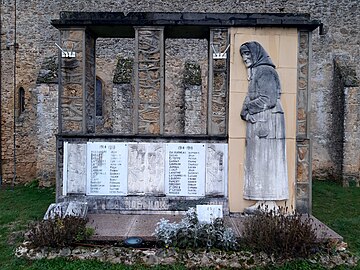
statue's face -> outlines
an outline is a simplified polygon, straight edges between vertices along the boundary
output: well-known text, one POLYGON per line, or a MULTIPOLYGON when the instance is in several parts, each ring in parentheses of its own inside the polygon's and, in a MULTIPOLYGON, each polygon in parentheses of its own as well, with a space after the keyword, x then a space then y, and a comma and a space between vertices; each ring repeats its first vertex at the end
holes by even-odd
POLYGON ((241 50, 241 55, 244 63, 247 68, 248 68, 253 64, 251 54, 249 50, 247 49, 243 49, 245 50, 241 50))

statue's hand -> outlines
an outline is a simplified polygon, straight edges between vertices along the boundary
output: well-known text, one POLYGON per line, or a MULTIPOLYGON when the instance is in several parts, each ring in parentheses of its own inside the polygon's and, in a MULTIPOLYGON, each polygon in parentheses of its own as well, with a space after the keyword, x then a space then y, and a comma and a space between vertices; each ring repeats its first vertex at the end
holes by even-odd
POLYGON ((247 121, 246 117, 248 114, 248 110, 245 104, 244 105, 240 114, 241 119, 245 121, 247 121))
POLYGON ((253 124, 256 123, 256 120, 254 116, 250 114, 247 114, 246 117, 246 121, 247 121, 253 124))

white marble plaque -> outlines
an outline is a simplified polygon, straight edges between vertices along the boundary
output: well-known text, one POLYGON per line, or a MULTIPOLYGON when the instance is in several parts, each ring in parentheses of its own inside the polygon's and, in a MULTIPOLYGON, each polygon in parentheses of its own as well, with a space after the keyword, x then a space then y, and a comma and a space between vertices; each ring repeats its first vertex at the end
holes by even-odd
POLYGON ((166 146, 165 169, 165 194, 171 196, 205 196, 205 144, 197 143, 168 143, 166 146))
POLYGON ((227 163, 228 157, 227 144, 218 144, 212 143, 214 144, 207 144, 206 158, 207 162, 206 167, 207 168, 206 173, 206 195, 213 195, 213 196, 217 195, 221 196, 226 195, 227 172, 227 168, 228 164, 227 163))
POLYGON ((70 143, 64 141, 64 156, 63 179, 63 195, 67 195, 69 193, 81 193, 85 194, 86 180, 86 144, 70 143))
POLYGON ((223 209, 222 205, 197 205, 196 208, 196 210, 199 222, 211 223, 212 222, 217 218, 223 218, 223 209))
POLYGON ((87 195, 127 195, 127 177, 128 143, 117 143, 95 142, 89 142, 87 145, 87 195))
POLYGON ((157 195, 165 193, 164 186, 164 143, 130 143, 129 146, 128 171, 128 194, 135 194, 133 195, 148 194, 157 195))

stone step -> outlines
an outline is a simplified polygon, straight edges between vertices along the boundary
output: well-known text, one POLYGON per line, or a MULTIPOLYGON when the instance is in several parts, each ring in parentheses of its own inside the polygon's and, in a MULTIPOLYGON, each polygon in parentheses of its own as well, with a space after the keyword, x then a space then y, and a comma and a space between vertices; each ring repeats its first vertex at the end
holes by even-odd
MULTIPOLYGON (((183 217, 182 215, 156 214, 140 215, 118 214, 88 214, 88 226, 95 229, 95 233, 90 240, 95 241, 122 241, 127 238, 132 237, 141 237, 145 241, 155 241, 156 239, 153 233, 155 232, 156 224, 163 218, 168 220, 171 222, 180 222, 183 217)), ((341 236, 313 216, 311 216, 313 222, 313 226, 318 229, 316 231, 319 240, 327 240, 342 241, 343 239, 341 236)), ((243 229, 243 223, 247 216, 224 216, 224 222, 227 227, 231 227, 237 236, 241 237, 243 229)), ((308 217, 304 214, 304 218, 308 217)))

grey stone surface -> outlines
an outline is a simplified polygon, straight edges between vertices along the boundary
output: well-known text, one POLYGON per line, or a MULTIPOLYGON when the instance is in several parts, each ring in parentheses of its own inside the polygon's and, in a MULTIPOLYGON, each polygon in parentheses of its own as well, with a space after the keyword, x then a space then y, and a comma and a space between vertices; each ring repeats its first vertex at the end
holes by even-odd
POLYGON ((227 179, 228 173, 227 175, 228 169, 227 170, 228 162, 228 148, 227 144, 207 144, 206 159, 206 193, 209 196, 226 196, 227 192, 227 179))
POLYGON ((86 190, 87 164, 86 159, 86 155, 87 145, 78 143, 75 144, 71 143, 65 143, 64 148, 65 157, 64 168, 65 168, 63 178, 63 195, 70 193, 85 194, 86 190))
POLYGON ((344 186, 349 186, 349 182, 355 182, 358 187, 360 186, 360 157, 359 153, 360 145, 360 130, 359 126, 360 116, 360 92, 359 79, 356 74, 355 65, 350 59, 349 56, 343 55, 339 55, 334 58, 335 71, 334 90, 336 90, 337 94, 334 98, 333 106, 336 107, 333 114, 334 125, 333 132, 333 137, 337 142, 334 148, 334 154, 331 158, 333 159, 335 164, 334 169, 334 174, 338 178, 342 180, 344 186))
POLYGON ((149 144, 147 143, 130 143, 128 149, 129 153, 128 164, 128 194, 137 195, 144 194, 157 195, 161 195, 165 194, 164 181, 164 171, 165 153, 164 144, 160 143, 149 144))
POLYGON ((67 216, 75 216, 83 218, 86 218, 88 210, 88 208, 87 203, 74 201, 70 201, 72 202, 66 202, 56 203, 50 204, 44 216, 44 219, 52 219, 58 216, 58 217, 63 218, 67 216))
POLYGON ((80 198, 72 196, 68 196, 68 197, 58 199, 62 201, 71 201, 75 199, 81 201, 85 201, 88 203, 89 213, 100 213, 98 214, 112 213, 147 214, 161 213, 168 214, 173 212, 176 213, 180 213, 187 210, 190 207, 196 207, 196 205, 201 204, 223 205, 224 213, 228 215, 229 211, 227 199, 222 197, 215 198, 207 197, 202 197, 194 199, 194 197, 166 197, 144 196, 86 196, 80 198))

